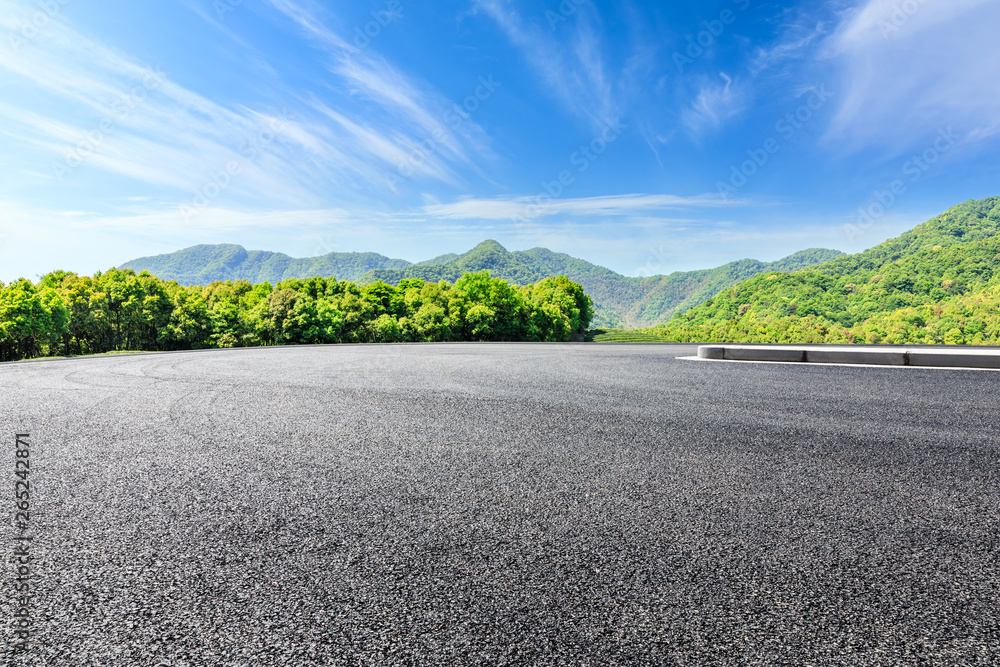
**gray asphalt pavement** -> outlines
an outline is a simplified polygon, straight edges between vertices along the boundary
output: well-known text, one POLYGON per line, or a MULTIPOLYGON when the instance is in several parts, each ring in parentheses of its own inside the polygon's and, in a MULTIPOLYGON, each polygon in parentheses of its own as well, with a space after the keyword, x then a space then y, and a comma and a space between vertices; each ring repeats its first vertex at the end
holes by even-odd
POLYGON ((3 440, 5 554, 0 655, 7 665, 1000 665, 1000 414, 1000 373, 902 368, 800 366, 686 361, 696 346, 455 344, 416 346, 344 346, 233 350, 0 364, 0 434, 3 440), (14 655, 12 629, 14 432, 31 432, 33 633, 28 654, 14 655))

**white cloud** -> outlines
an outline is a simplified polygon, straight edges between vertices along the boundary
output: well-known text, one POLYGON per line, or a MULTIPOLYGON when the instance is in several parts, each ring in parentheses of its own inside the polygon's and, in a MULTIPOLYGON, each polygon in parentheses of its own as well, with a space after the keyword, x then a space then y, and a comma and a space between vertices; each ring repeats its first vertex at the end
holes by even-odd
POLYGON ((671 195, 637 194, 568 199, 557 199, 534 197, 469 198, 450 203, 425 205, 421 210, 429 216, 446 219, 483 220, 502 220, 529 219, 559 215, 598 216, 625 216, 642 214, 655 210, 685 208, 713 208, 740 205, 747 202, 732 200, 726 201, 715 195, 704 195, 693 197, 683 197, 671 195))
MULTIPOLYGON (((437 164, 421 166, 411 163, 411 167, 449 183, 454 177, 440 162, 448 160, 472 166, 475 161, 470 153, 480 157, 492 158, 485 133, 479 125, 466 118, 459 124, 445 122, 454 104, 439 94, 420 86, 370 48, 359 49, 325 27, 316 15, 292 0, 268 0, 273 7, 289 17, 332 56, 330 70, 342 79, 350 93, 373 102, 388 119, 383 130, 383 140, 372 141, 373 130, 369 127, 363 134, 362 146, 378 148, 374 154, 385 156, 385 142, 400 142, 401 134, 398 128, 407 128, 409 133, 400 146, 409 154, 416 146, 433 142, 433 150, 427 151, 437 164)), ((355 124, 348 132, 355 137, 362 136, 354 131, 359 125, 355 124)))
POLYGON ((941 128, 954 127, 956 131, 982 138, 1000 133, 1000 88, 994 84, 1000 65, 1000 52, 996 48, 996 32, 1000 22, 1000 4, 992 0, 868 0, 844 17, 837 31, 825 42, 825 54, 839 70, 840 105, 827 139, 848 150, 876 146, 901 153, 927 141, 941 128))
POLYGON ((18 86, 33 86, 58 102, 45 104, 41 112, 24 103, 0 104, 0 114, 21 142, 42 148, 51 167, 47 178, 54 183, 82 166, 98 168, 152 185, 172 188, 184 194, 194 191, 212 173, 235 161, 243 165, 241 176, 232 180, 230 193, 253 197, 265 193, 278 200, 300 200, 313 196, 302 184, 307 174, 291 143, 275 136, 263 142, 257 140, 269 131, 266 115, 246 109, 229 110, 172 82, 165 73, 139 64, 53 20, 39 37, 21 46, 17 53, 0 49, 0 68, 21 77, 18 86), (246 142, 256 143, 256 156, 249 161, 240 145, 246 142))
POLYGON ((616 120, 622 115, 616 90, 611 82, 614 76, 608 73, 598 24, 600 19, 590 3, 577 4, 571 21, 558 24, 558 31, 567 35, 568 43, 560 42, 552 31, 526 22, 512 7, 509 0, 474 0, 475 7, 493 20, 503 31, 514 46, 521 50, 525 61, 535 72, 543 84, 545 91, 554 96, 573 114, 585 118, 600 127, 616 120))
MULTIPOLYGON (((22 151, 21 163, 48 166, 46 175, 23 167, 18 174, 45 187, 73 177, 77 168, 102 170, 141 184, 173 191, 178 201, 194 201, 213 178, 235 163, 239 173, 230 177, 219 198, 231 205, 271 207, 321 206, 330 201, 383 199, 393 188, 386 175, 402 171, 406 177, 455 185, 461 181, 453 167, 462 164, 462 174, 475 173, 482 158, 491 156, 487 137, 480 127, 467 119, 453 127, 445 122, 448 100, 410 80, 370 49, 363 53, 325 27, 314 15, 292 0, 273 0, 272 4, 332 56, 328 67, 350 94, 323 99, 274 86, 291 108, 278 110, 255 103, 222 105, 173 82, 170 73, 135 62, 132 58, 73 30, 57 15, 33 38, 13 48, 0 47, 0 85, 20 94, 5 95, 0 105, 0 132, 22 151)), ((27 0, 0 0, 0 25, 13 31, 20 30, 18 15, 34 8, 27 0)))
POLYGON ((788 27, 783 38, 773 45, 766 47, 759 47, 749 66, 752 76, 756 77, 766 70, 777 68, 799 60, 809 51, 819 39, 828 34, 828 25, 823 21, 805 25, 793 24, 788 27))
POLYGON ((316 15, 317 8, 308 9, 293 0, 267 0, 274 8, 292 18, 301 28, 327 46, 342 51, 357 51, 357 49, 339 36, 328 29, 316 15))
POLYGON ((726 120, 737 115, 748 107, 748 95, 744 86, 735 81, 724 72, 720 73, 721 83, 710 83, 703 86, 692 104, 681 113, 682 123, 697 137, 709 129, 718 129, 726 120))

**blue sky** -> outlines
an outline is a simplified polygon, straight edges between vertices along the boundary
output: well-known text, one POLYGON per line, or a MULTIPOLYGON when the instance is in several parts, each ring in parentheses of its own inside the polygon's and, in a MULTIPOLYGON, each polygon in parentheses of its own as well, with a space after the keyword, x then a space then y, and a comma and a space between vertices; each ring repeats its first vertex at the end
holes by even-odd
POLYGON ((709 267, 747 256, 770 261, 806 247, 824 246, 856 253, 967 199, 1000 194, 1000 98, 999 4, 993 0, 844 0, 824 3, 739 0, 672 2, 557 0, 353 0, 182 0, 154 3, 113 0, 0 0, 0 280, 37 276, 57 267, 89 274, 143 255, 165 253, 196 243, 234 243, 306 257, 333 251, 375 251, 415 262, 494 238, 512 250, 547 246, 634 276, 709 267))

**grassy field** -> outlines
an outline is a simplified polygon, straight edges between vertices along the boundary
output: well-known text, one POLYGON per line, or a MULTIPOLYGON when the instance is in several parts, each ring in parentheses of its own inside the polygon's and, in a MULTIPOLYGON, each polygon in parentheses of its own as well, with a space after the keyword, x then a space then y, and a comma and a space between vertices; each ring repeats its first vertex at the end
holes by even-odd
POLYGON ((654 333, 650 330, 599 329, 592 329, 587 332, 585 339, 588 342, 625 342, 629 343, 644 342, 674 342, 669 339, 654 333))

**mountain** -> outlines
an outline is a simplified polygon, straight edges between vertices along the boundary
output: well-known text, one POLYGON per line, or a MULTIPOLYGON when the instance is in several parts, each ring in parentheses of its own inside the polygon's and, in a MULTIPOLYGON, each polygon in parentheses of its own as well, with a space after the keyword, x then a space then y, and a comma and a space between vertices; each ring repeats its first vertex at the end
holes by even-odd
POLYGON ((799 271, 764 273, 726 289, 703 303, 678 314, 657 330, 664 336, 680 340, 722 340, 746 342, 991 343, 1000 343, 1000 197, 967 201, 897 237, 856 255, 846 255, 799 271))
POLYGON ((355 281, 372 269, 399 269, 410 265, 405 260, 393 259, 374 253, 333 253, 314 258, 293 258, 282 253, 262 251, 248 251, 240 245, 197 245, 168 254, 135 259, 120 265, 121 269, 145 270, 165 280, 175 280, 182 285, 201 284, 227 280, 247 280, 253 283, 269 282, 275 283, 285 279, 318 276, 336 276, 342 279, 355 281))
POLYGON ((595 302, 595 326, 652 326, 703 302, 721 290, 760 273, 778 271, 791 271, 829 260, 843 254, 836 250, 810 249, 772 263, 746 259, 713 269, 641 278, 632 278, 568 255, 541 248, 511 252, 494 240, 486 240, 464 254, 447 254, 416 264, 371 253, 333 253, 317 258, 295 259, 280 253, 248 251, 237 245, 199 245, 170 254, 133 260, 119 267, 147 271, 165 280, 175 280, 182 284, 205 284, 218 280, 246 280, 255 283, 314 276, 334 276, 364 284, 380 280, 394 285, 409 277, 432 282, 443 280, 454 282, 464 273, 488 269, 493 276, 517 284, 531 284, 549 276, 564 275, 581 284, 595 302))

